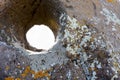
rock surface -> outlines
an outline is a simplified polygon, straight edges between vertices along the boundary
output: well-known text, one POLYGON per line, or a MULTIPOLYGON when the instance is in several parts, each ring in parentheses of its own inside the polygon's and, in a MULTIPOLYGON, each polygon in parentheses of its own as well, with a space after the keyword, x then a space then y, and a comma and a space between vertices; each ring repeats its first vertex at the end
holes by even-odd
MULTIPOLYGON (((0 3, 0 60, 0 79, 2 80, 6 79, 7 80, 21 79, 30 80, 59 80, 120 80, 120 23, 120 14, 119 16, 120 8, 120 0, 58 0, 60 1, 52 0, 31 0, 33 1, 25 0, 15 0, 17 1, 9 0, 1 0, 0 3), (58 42, 54 45, 52 49, 41 53, 48 53, 46 54, 38 54, 30 55, 30 52, 27 52, 26 49, 37 51, 36 49, 32 47, 26 42, 25 35, 26 31, 30 29, 30 27, 35 24, 44 24, 49 25, 53 32, 54 32, 55 36, 59 37, 58 42), (61 28, 61 31, 57 30, 61 28)), ((42 52, 37 52, 40 53, 42 52)))

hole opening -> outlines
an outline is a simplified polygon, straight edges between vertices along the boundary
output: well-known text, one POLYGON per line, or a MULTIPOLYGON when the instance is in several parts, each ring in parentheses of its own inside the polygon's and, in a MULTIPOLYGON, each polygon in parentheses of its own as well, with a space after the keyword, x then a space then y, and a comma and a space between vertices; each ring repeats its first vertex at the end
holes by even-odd
POLYGON ((52 47, 55 43, 55 38, 54 34, 51 29, 47 26, 42 24, 43 25, 34 25, 27 31, 26 35, 26 39, 30 46, 31 46, 37 49, 48 50, 51 48, 52 48, 52 47))

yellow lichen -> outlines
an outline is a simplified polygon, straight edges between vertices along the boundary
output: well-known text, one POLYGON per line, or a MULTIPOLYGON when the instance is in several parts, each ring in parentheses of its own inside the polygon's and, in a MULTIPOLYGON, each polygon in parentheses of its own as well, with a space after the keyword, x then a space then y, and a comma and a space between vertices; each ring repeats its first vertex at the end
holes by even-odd
POLYGON ((24 74, 24 73, 20 75, 24 78, 28 75, 26 74, 24 74))
POLYGON ((35 74, 35 71, 33 70, 30 71, 31 74, 35 74))
MULTIPOLYGON (((50 76, 48 72, 49 72, 49 70, 45 70, 36 72, 33 70, 31 70, 30 66, 27 66, 21 75, 23 79, 24 78, 26 77, 30 74, 33 74, 34 75, 34 79, 46 77, 49 79, 50 79, 50 76)), ((4 79, 7 80, 20 80, 22 79, 18 78, 15 79, 11 77, 8 77, 4 79)))
POLYGON ((47 71, 40 71, 36 73, 35 72, 34 79, 45 77, 48 77, 50 80, 50 76, 47 71))
POLYGON ((113 2, 115 0, 106 0, 109 2, 113 2))
POLYGON ((26 72, 26 74, 30 72, 30 66, 27 66, 24 72, 25 74, 26 72))
POLYGON ((15 79, 11 77, 7 77, 7 78, 4 79, 6 80, 13 80, 15 79))
POLYGON ((27 66, 23 73, 21 75, 24 79, 28 74, 29 72, 30 74, 31 69, 30 71, 30 66, 27 66))
POLYGON ((22 80, 20 78, 16 78, 15 80, 22 80))

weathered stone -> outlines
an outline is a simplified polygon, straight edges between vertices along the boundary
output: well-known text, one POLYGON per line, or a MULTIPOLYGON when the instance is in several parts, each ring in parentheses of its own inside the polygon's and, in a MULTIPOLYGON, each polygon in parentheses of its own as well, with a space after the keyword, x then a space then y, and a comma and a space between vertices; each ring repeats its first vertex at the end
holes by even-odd
MULTIPOLYGON (((22 1, 20 0, 15 1, 11 0, 1 0, 0 3, 0 41, 10 44, 9 46, 14 43, 20 43, 24 49, 25 48, 35 51, 39 51, 29 46, 29 45, 26 41, 25 34, 30 27, 35 24, 45 24, 49 26, 53 31, 56 36, 60 36, 62 34, 57 34, 59 25, 61 27, 63 32, 64 32, 60 38, 60 40, 52 49, 48 50, 52 52, 46 52, 50 55, 33 55, 27 57, 34 60, 30 61, 31 66, 30 64, 31 69, 39 71, 40 70, 45 68, 42 67, 46 67, 48 69, 52 67, 53 65, 53 71, 51 71, 51 80, 57 79, 61 78, 60 74, 61 75, 65 76, 61 80, 67 79, 69 77, 64 75, 67 72, 63 69, 66 69, 67 71, 71 70, 71 73, 76 72, 80 70, 79 72, 74 74, 70 76, 69 80, 78 79, 76 80, 82 80, 86 78, 88 80, 119 80, 120 78, 120 49, 119 51, 120 45, 120 14, 119 16, 120 8, 119 10, 120 4, 119 6, 120 2, 119 0, 62 0, 58 1, 54 0, 31 0, 33 1, 25 0, 22 1), (80 68, 76 69, 73 63, 68 62, 67 64, 66 62, 68 58, 65 56, 68 56, 70 60, 76 63, 76 65, 80 68), (80 79, 75 78, 75 74, 78 75, 86 75, 82 77, 84 78, 78 78, 80 79), (62 65, 54 66, 54 65, 58 63, 60 64, 64 64, 62 65), (61 66, 63 70, 60 71, 61 66), (55 63, 51 64, 51 62, 55 63), (50 64, 52 65, 51 67, 50 64)), ((3 68, 1 72, 3 76, 7 77, 7 75, 4 75, 4 70, 3 68)), ((1 47, 1 52, 4 48, 5 47, 1 47)), ((20 49, 21 51, 21 47, 17 47, 20 49)), ((49 77, 44 75, 43 77, 49 77)), ((26 51, 23 52, 26 53, 26 51)))
POLYGON ((53 71, 51 72, 52 76, 51 75, 51 80, 86 80, 85 75, 84 76, 83 71, 81 67, 79 66, 74 62, 68 61, 66 64, 62 65, 56 65, 53 67, 53 71))
POLYGON ((13 78, 20 77, 21 77, 21 75, 25 68, 30 65, 30 60, 23 52, 18 49, 14 48, 11 46, 6 45, 6 43, 4 43, 0 42, 0 80, 4 80, 4 78, 11 77, 15 77, 13 78))
MULTIPOLYGON (((119 43, 120 43, 119 37, 120 37, 119 27, 120 25, 120 18, 119 14, 120 8, 119 10, 120 4, 119 6, 120 1, 118 0, 111 0, 111 2, 109 2, 109 0, 104 1, 92 0, 83 0, 85 1, 79 0, 76 1, 72 0, 61 0, 64 4, 66 7, 66 8, 68 15, 77 19, 77 23, 76 24, 78 23, 82 25, 86 25, 90 31, 91 32, 90 28, 93 28, 96 33, 94 35, 92 32, 91 36, 91 40, 90 41, 88 40, 83 44, 87 45, 86 47, 82 46, 80 47, 79 49, 79 43, 80 45, 83 39, 84 41, 84 34, 87 33, 83 31, 82 30, 83 34, 81 38, 75 35, 76 34, 82 35, 80 34, 79 33, 80 30, 76 29, 78 28, 75 28, 71 30, 69 29, 73 27, 67 28, 69 30, 66 32, 68 35, 68 32, 75 32, 74 34, 70 33, 69 37, 72 36, 70 41, 68 38, 67 46, 69 42, 72 46, 68 46, 68 52, 71 54, 76 53, 80 53, 81 61, 83 61, 82 64, 84 70, 87 78, 89 80, 102 80, 100 79, 107 80, 114 79, 119 80, 119 70, 118 66, 120 63, 120 61, 118 60, 120 57, 119 53, 120 53, 119 47, 120 47, 119 43), (91 49, 90 45, 93 44, 94 44, 91 49), (96 41, 94 43, 94 39, 95 37, 96 41), (98 64, 100 69, 97 68, 98 64), (98 47, 94 50, 92 50, 96 47, 98 47), (82 47, 82 52, 81 50, 80 52, 81 48, 82 47), (75 40, 78 42, 74 42, 75 40), (76 40, 78 40, 79 38, 79 41, 76 40), (101 64, 101 69, 100 67, 101 64), (72 40, 73 42, 71 42, 72 40), (78 44, 75 44, 76 43, 78 44), (89 68, 86 68, 87 67, 89 68)), ((66 44, 66 39, 65 42, 66 44)))

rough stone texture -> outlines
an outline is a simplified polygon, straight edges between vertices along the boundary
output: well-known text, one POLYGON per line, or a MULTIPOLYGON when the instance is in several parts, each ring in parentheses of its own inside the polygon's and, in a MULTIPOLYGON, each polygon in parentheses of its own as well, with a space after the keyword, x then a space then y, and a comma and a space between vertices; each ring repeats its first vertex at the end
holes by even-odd
POLYGON ((79 0, 75 1, 71 0, 60 0, 63 1, 67 9, 66 9, 69 16, 74 17, 74 18, 69 21, 70 23, 67 28, 65 33, 66 35, 68 34, 70 35, 64 38, 66 39, 65 41, 68 53, 68 57, 69 56, 72 54, 80 54, 81 59, 79 60, 83 61, 81 63, 85 72, 86 76, 88 80, 99 80, 103 79, 104 80, 108 80, 112 79, 112 80, 116 79, 119 80, 119 74, 120 66, 119 68, 120 63, 119 59, 120 57, 119 52, 120 54, 120 44, 119 46, 120 40, 119 41, 120 34, 119 30, 120 22, 120 17, 119 13, 120 9, 119 10, 120 5, 120 1, 118 0, 83 0, 79 0), (84 26, 84 24, 87 28, 87 32, 84 30, 81 31, 81 29, 76 27, 81 26, 79 25, 84 26), (92 33, 88 35, 85 34, 90 31, 92 33), (89 30, 92 28, 94 28, 94 30, 89 30), (91 49, 91 44, 93 44, 92 47, 91 49), (75 20, 76 18, 77 20, 77 21, 75 20), (71 27, 74 26, 74 28, 71 27), (95 32, 95 33, 92 32, 96 31, 95 32), (83 34, 82 35, 82 36, 79 35, 83 34), (84 45, 83 43, 84 41, 84 45))
MULTIPOLYGON (((120 14, 119 16, 120 8, 120 0, 60 0, 60 2, 56 0, 31 0, 33 1, 25 0, 15 0, 17 1, 9 0, 1 0, 0 3, 0 41, 4 42, 8 44, 7 46, 3 46, 3 43, 0 49, 0 53, 3 57, 1 59, 0 65, 6 66, 5 62, 10 60, 14 63, 14 58, 10 58, 6 61, 6 56, 8 56, 9 52, 12 54, 11 52, 16 53, 13 55, 18 55, 19 52, 16 52, 16 50, 21 51, 28 57, 26 58, 20 53, 17 60, 20 61, 19 56, 23 56, 23 61, 29 65, 23 72, 26 76, 26 80, 38 79, 39 80, 49 79, 54 80, 90 80, 120 80, 120 30, 120 14), (26 43, 25 36, 26 31, 34 24, 45 24, 49 26, 53 31, 56 36, 60 39, 53 48, 47 51, 41 53, 48 53, 49 55, 45 54, 33 55, 27 55, 30 54, 23 49, 26 48, 35 51, 41 51, 34 48, 30 47, 28 43, 26 43), (58 24, 62 28, 60 33, 58 30, 58 24), (15 48, 16 46, 18 49, 13 50, 13 43, 15 48), (27 72, 32 73, 26 75, 27 72), (28 76, 33 75, 32 78, 28 76), (9 51, 5 50, 9 48, 9 51), (32 61, 28 60, 32 58, 32 61), (44 69, 47 68, 48 70, 44 69), (58 36, 57 34, 58 31, 58 36)), ((11 77, 16 78, 20 75, 9 75, 9 70, 5 75, 5 68, 2 67, 1 72, 1 79, 8 77, 9 80, 11 77)), ((17 64, 11 65, 9 61, 6 70, 10 68, 8 66, 15 66, 17 64)), ((12 68, 11 72, 17 69, 17 68, 12 68)), ((23 65, 23 69, 26 65, 23 65)))
POLYGON ((118 43, 120 43, 119 36, 120 35, 119 32, 119 27, 120 23, 118 22, 120 22, 119 17, 120 19, 119 11, 120 11, 119 7, 120 5, 120 1, 118 0, 110 0, 113 2, 109 2, 109 0, 103 0, 105 1, 99 0, 83 0, 85 1, 81 0, 75 0, 77 1, 71 0, 60 0, 63 1, 65 6, 66 6, 67 14, 68 14, 72 17, 76 18, 81 24, 88 24, 93 25, 96 29, 97 27, 98 33, 96 34, 102 34, 104 37, 107 43, 107 45, 110 45, 111 43, 111 47, 109 46, 107 46, 111 49, 112 49, 112 44, 114 49, 114 50, 118 51, 120 46, 119 45, 118 43))
POLYGON ((4 80, 4 78, 10 77, 14 76, 12 77, 17 78, 19 77, 20 79, 21 75, 25 69, 26 67, 30 65, 30 59, 21 51, 20 50, 7 45, 4 43, 0 42, 0 80, 4 80))
POLYGON ((72 62, 73 61, 68 61, 67 63, 60 66, 61 65, 56 65, 53 67, 53 71, 51 72, 52 76, 51 74, 51 80, 87 80, 85 78, 85 74, 84 76, 83 71, 81 67, 77 65, 74 61, 72 62))

